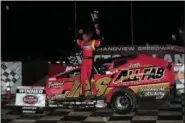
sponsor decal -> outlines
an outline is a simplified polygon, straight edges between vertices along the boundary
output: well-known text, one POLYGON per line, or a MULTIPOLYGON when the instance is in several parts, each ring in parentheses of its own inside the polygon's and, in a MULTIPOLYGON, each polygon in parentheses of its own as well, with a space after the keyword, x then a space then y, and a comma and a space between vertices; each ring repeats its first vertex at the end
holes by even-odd
POLYGON ((131 70, 129 69, 121 70, 118 76, 115 81, 115 83, 124 82, 137 81, 152 80, 160 79, 164 76, 165 68, 159 67, 150 67, 152 68, 137 69, 131 70))
POLYGON ((65 71, 68 72, 66 71, 70 71, 80 68, 79 66, 67 66, 65 71))
POLYGON ((106 93, 106 91, 110 91, 108 90, 107 89, 107 88, 110 82, 111 82, 111 78, 109 77, 104 77, 106 78, 102 78, 96 81, 97 97, 98 96, 100 96, 106 93))
POLYGON ((62 88, 64 84, 63 82, 48 82, 48 88, 62 88))
POLYGON ((137 68, 141 66, 139 63, 134 63, 130 64, 129 68, 137 68))
POLYGON ((16 106, 31 107, 45 107, 45 102, 46 104, 45 97, 46 97, 45 94, 45 88, 40 86, 20 86, 17 88, 16 97, 15 104, 16 106))
POLYGON ((27 96, 23 97, 23 102, 27 104, 34 104, 38 102, 38 98, 36 96, 32 95, 25 95, 27 96))
MULTIPOLYGON (((105 78, 101 78, 97 80, 96 80, 95 84, 97 92, 96 91, 97 95, 97 96, 101 96, 109 92, 110 90, 111 89, 107 88, 111 81, 111 78, 109 77, 103 77, 105 78)), ((60 96, 61 98, 68 97, 66 98, 71 97, 79 97, 81 93, 82 88, 79 80, 78 80, 74 82, 72 89, 68 91, 68 90, 63 94, 61 95, 61 94, 57 96, 57 97, 60 96)), ((91 96, 91 92, 90 83, 88 80, 86 83, 86 96, 91 96)), ((52 97, 48 96, 49 99, 57 98, 55 97, 52 97)), ((62 86, 65 86, 65 82, 64 85, 62 86)))
POLYGON ((166 95, 167 89, 166 87, 142 87, 140 88, 140 92, 139 96, 144 97, 156 97, 157 99, 161 99, 166 95))
POLYGON ((141 90, 143 92, 147 92, 147 91, 151 92, 160 91, 165 91, 165 87, 154 88, 148 87, 142 87, 141 90))

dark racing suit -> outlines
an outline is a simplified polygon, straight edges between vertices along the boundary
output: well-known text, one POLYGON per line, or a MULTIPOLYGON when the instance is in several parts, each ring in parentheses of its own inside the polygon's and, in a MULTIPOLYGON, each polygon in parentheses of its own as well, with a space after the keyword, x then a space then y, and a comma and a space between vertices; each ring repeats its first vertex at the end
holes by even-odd
MULTIPOLYGON (((77 40, 77 44, 81 47, 82 51, 83 61, 82 59, 81 70, 81 78, 80 78, 82 86, 82 95, 85 96, 86 96, 86 82, 90 80, 88 79, 90 79, 93 65, 93 53, 95 49, 96 48, 100 46, 100 40, 91 40, 87 42, 88 41, 77 40)), ((93 88, 91 88, 94 96, 96 93, 96 89, 94 85, 93 88)))

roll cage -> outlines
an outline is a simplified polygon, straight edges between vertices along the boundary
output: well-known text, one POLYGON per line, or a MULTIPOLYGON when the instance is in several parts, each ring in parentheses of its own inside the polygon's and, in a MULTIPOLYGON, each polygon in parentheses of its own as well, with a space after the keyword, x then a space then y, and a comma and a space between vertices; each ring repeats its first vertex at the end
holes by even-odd
MULTIPOLYGON (((56 74, 56 78, 61 78, 65 77, 66 78, 70 78, 74 76, 80 76, 80 68, 79 68, 69 71, 64 72, 57 75, 56 74)), ((102 65, 100 66, 94 66, 93 69, 92 74, 105 74, 108 69, 106 66, 102 65)))

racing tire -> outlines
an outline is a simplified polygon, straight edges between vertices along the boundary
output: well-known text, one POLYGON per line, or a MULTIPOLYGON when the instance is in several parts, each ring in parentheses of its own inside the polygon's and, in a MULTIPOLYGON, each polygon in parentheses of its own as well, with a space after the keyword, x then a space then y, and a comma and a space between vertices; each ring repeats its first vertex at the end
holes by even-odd
POLYGON ((112 98, 111 100, 111 104, 110 105, 113 111, 119 114, 124 114, 132 112, 133 110, 137 108, 137 99, 134 93, 127 89, 126 90, 122 90, 115 93, 112 98), (120 108, 118 105, 120 105, 121 104, 120 108), (124 105, 126 104, 126 106, 122 106, 124 105), (123 100, 118 100, 121 99, 123 100))

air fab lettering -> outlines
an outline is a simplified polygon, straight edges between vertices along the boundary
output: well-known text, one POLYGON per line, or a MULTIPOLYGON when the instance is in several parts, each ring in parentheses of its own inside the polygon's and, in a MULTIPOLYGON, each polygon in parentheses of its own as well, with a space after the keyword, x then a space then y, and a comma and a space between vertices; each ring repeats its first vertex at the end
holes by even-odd
POLYGON ((115 81, 116 83, 121 82, 139 81, 148 80, 153 80, 160 79, 164 76, 165 68, 159 67, 153 67, 149 68, 144 68, 143 70, 139 69, 129 70, 130 69, 120 71, 120 73, 115 81))

